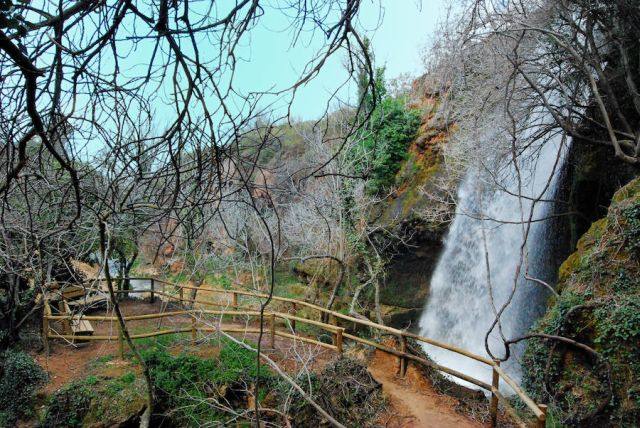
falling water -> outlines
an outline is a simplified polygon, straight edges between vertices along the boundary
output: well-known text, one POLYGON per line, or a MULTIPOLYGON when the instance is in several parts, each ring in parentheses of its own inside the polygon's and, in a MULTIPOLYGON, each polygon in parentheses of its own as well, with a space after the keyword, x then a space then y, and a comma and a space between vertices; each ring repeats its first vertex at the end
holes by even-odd
MULTIPOLYGON (((430 282, 430 292, 420 323, 421 334, 486 356, 485 335, 495 318, 491 300, 492 293, 495 307, 499 310, 512 294, 526 226, 521 220, 527 220, 533 206, 533 223, 525 246, 527 262, 523 263, 511 302, 501 317, 502 332, 507 339, 521 336, 542 313, 547 290, 541 285, 524 279, 525 269, 530 276, 549 281, 554 276, 544 269, 549 263, 549 244, 553 239, 548 221, 540 221, 552 213, 554 203, 542 201, 535 203, 531 199, 553 199, 563 156, 557 157, 561 146, 559 139, 552 139, 536 149, 529 149, 521 154, 516 167, 511 163, 502 167, 502 174, 490 175, 480 168, 469 170, 458 191, 458 204, 455 216, 445 241, 445 246, 430 282), (487 273, 486 254, 488 254, 490 277, 487 273), (519 193, 527 198, 517 198, 519 193)), ((425 350, 436 362, 486 381, 491 382, 491 373, 487 366, 470 359, 426 344, 425 350)), ((497 327, 489 337, 490 348, 497 357, 505 354, 497 327)), ((515 378, 520 379, 520 367, 516 360, 522 349, 513 349, 515 356, 504 366, 515 378)))

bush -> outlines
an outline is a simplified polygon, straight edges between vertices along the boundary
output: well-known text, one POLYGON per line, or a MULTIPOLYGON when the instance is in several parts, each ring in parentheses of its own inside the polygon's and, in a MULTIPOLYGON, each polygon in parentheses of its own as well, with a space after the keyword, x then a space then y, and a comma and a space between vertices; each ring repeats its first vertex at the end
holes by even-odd
POLYGON ((92 391, 86 384, 93 385, 93 380, 85 381, 85 384, 77 383, 72 383, 54 394, 50 399, 42 426, 44 428, 67 427, 80 427, 84 418, 89 411, 94 395, 92 391))
MULTIPOLYGON (((196 426, 207 421, 223 421, 226 415, 214 407, 211 401, 217 401, 227 406, 237 408, 246 408, 248 401, 248 390, 253 383, 258 372, 254 353, 230 341, 223 341, 220 353, 216 359, 184 354, 173 356, 164 347, 154 346, 141 350, 142 356, 149 366, 157 400, 157 411, 171 411, 175 423, 180 426, 196 426)), ((260 372, 260 381, 263 386, 272 384, 273 376, 264 366, 260 372)), ((261 398, 266 394, 268 388, 262 387, 261 398)))
MULTIPOLYGON (((409 144, 417 134, 421 121, 420 111, 416 109, 409 109, 406 105, 405 99, 401 97, 384 96, 378 102, 370 117, 365 133, 361 136, 361 140, 356 150, 364 152, 369 160, 369 174, 367 188, 370 194, 378 194, 387 190, 395 184, 395 177, 401 167, 401 163, 408 157, 407 149, 409 144)), ((382 88, 378 88, 381 95, 387 92, 382 88)))
POLYGON ((19 419, 31 418, 33 415, 33 407, 35 403, 35 395, 37 390, 47 379, 47 375, 31 356, 21 351, 12 350, 8 350, 3 353, 2 371, 2 375, 0 379, 0 421, 3 425, 8 426, 13 425, 19 419))
MULTIPOLYGON (((332 416, 349 426, 372 426, 378 415, 386 407, 380 384, 371 375, 364 364, 356 360, 348 358, 342 358, 328 364, 319 375, 311 374, 298 380, 299 384, 306 387, 316 402, 332 416)), ((290 406, 287 412, 291 415, 294 426, 318 426, 322 424, 322 419, 314 408, 296 392, 291 390, 290 386, 281 382, 276 390, 280 402, 289 402, 290 406)))

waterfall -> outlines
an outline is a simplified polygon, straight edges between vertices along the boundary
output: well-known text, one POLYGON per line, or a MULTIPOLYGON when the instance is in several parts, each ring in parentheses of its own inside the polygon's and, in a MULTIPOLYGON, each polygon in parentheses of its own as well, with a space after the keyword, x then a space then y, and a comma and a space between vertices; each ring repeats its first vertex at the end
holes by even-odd
MULTIPOLYGON (((491 302, 485 252, 485 242, 488 254, 491 288, 495 305, 498 310, 511 296, 522 246, 524 225, 520 219, 527 220, 533 206, 533 220, 526 245, 527 261, 522 267, 511 303, 501 317, 502 331, 507 339, 522 335, 543 312, 548 291, 543 285, 524 279, 526 265, 530 276, 547 281, 553 280, 555 274, 549 271, 549 243, 553 241, 548 221, 542 220, 552 214, 555 205, 548 199, 553 199, 558 183, 559 170, 565 156, 560 137, 555 137, 534 148, 526 148, 518 157, 517 166, 512 162, 505 162, 499 173, 488 174, 486 168, 469 168, 458 190, 456 212, 444 244, 444 248, 430 282, 430 292, 419 325, 422 335, 454 345, 483 356, 487 356, 484 337, 495 317, 491 302), (548 200, 533 203, 536 198, 548 200), (518 192, 527 198, 517 198, 518 192)), ((425 350, 436 362, 490 383, 491 371, 486 365, 443 349, 424 345, 425 350)), ((517 360, 523 346, 512 348, 512 356, 503 367, 519 381, 521 374, 517 360)), ((497 357, 505 354, 497 327, 489 338, 490 348, 497 357)))

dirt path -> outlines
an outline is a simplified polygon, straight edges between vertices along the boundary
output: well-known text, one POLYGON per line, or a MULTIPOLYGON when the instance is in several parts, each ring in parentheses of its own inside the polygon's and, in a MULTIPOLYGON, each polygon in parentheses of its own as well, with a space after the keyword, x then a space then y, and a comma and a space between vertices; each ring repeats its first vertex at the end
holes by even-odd
MULTIPOLYGON (((119 345, 117 340, 107 341, 91 341, 75 345, 59 340, 50 340, 51 353, 47 357, 43 352, 32 355, 49 375, 49 381, 41 391, 48 395, 54 392, 66 383, 84 378, 92 371, 90 364, 103 356, 108 362, 104 365, 118 370, 132 366, 132 362, 118 359, 119 345)), ((275 337, 275 350, 271 350, 269 334, 263 336, 263 351, 276 361, 286 370, 294 373, 303 366, 312 367, 314 371, 320 371, 335 355, 331 350, 300 342, 293 342, 288 338, 275 337)), ((128 322, 129 331, 134 334, 163 330, 172 330, 191 326, 191 318, 187 315, 166 317, 161 319, 147 319, 128 322)), ((120 303, 121 309, 124 315, 138 315, 158 313, 167 310, 177 310, 164 308, 159 300, 154 304, 138 300, 128 300, 120 303)), ((96 335, 104 335, 113 336, 117 335, 117 324, 113 322, 92 322, 96 335)), ((215 351, 215 347, 198 345, 192 351, 204 357, 211 356, 206 354, 215 351)), ((255 343, 259 336, 253 333, 237 334, 235 336, 248 339, 255 343)), ((244 328, 246 324, 239 322, 225 322, 224 327, 244 328)), ((96 311, 89 315, 105 315, 114 316, 113 311, 96 311)), ((51 328, 62 333, 62 327, 57 322, 52 322, 51 328)), ((182 334, 183 339, 182 344, 190 344, 190 334, 182 334)), ((203 338, 204 334, 200 332, 199 337, 203 338)), ((125 351, 129 351, 126 344, 125 351)))
POLYGON ((456 402, 454 398, 438 394, 424 377, 410 364, 406 376, 403 380, 396 375, 398 362, 396 357, 383 353, 377 349, 369 364, 369 371, 376 380, 382 384, 383 391, 390 401, 393 408, 391 414, 386 415, 382 423, 388 427, 407 428, 424 428, 429 427, 446 428, 450 427, 461 428, 479 428, 483 425, 456 412, 455 408, 456 402))

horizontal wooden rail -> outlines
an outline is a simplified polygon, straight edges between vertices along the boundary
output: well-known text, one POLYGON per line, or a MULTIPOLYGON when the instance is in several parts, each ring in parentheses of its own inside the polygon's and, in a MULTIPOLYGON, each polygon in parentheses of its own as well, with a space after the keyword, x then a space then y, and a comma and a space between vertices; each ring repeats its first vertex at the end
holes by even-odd
MULTIPOLYGON (((68 340, 73 341, 93 341, 97 340, 108 341, 112 341, 119 340, 119 335, 111 336, 98 335, 86 336, 82 336, 62 334, 55 333, 50 333, 48 337, 53 338, 59 338, 68 340)), ((138 339, 179 333, 190 332, 192 328, 183 328, 168 330, 161 330, 154 332, 147 333, 135 334, 130 335, 131 339, 138 339)))
MULTIPOLYGON (((113 341, 120 340, 120 335, 101 335, 83 336, 64 334, 60 334, 50 329, 48 333, 47 337, 53 339, 62 339, 70 341, 113 341)), ((207 327, 197 326, 195 331, 206 332, 220 332, 254 334, 259 333, 265 329, 245 327, 228 327, 224 326, 216 327, 207 327)), ((337 346, 306 337, 296 334, 292 334, 276 329, 274 335, 313 344, 322 347, 333 350, 338 350, 337 346)), ((183 327, 185 328, 166 329, 147 333, 133 334, 129 335, 132 340, 173 334, 192 332, 192 327, 183 327)), ((95 321, 105 321, 102 316, 93 318, 101 318, 95 321)), ((60 320, 60 316, 53 319, 60 320)), ((115 321, 115 319, 108 319, 108 321, 115 321)))
POLYGON ((493 365, 493 360, 472 353, 460 348, 432 339, 412 333, 403 331, 402 335, 430 345, 451 351, 488 365, 493 365))
MULTIPOLYGON (((301 306, 343 321, 374 329, 399 338, 402 345, 408 338, 456 353, 487 365, 494 371, 494 384, 492 385, 419 356, 406 352, 406 345, 399 350, 385 346, 377 342, 344 332, 344 328, 331 324, 281 312, 264 312, 265 320, 272 319, 270 329, 272 344, 274 336, 297 340, 342 352, 342 338, 378 349, 382 351, 399 357, 401 361, 401 375, 407 360, 414 361, 473 384, 490 392, 494 400, 501 403, 503 407, 520 426, 527 425, 514 410, 509 401, 498 389, 499 379, 503 379, 534 415, 536 427, 543 427, 546 419, 546 406, 536 404, 499 365, 499 363, 449 344, 402 330, 379 324, 369 320, 351 316, 300 300, 273 295, 272 300, 291 304, 295 310, 301 306), (330 344, 296 334, 295 330, 296 322, 306 323, 320 328, 333 334, 335 344, 330 344), (288 321, 294 333, 277 330, 274 323, 276 318, 288 321)), ((173 283, 159 279, 142 277, 131 277, 127 278, 113 278, 112 281, 131 280, 151 281, 151 290, 118 290, 117 293, 151 293, 152 300, 155 295, 162 296, 169 300, 192 305, 192 309, 154 314, 136 315, 124 317, 125 321, 131 321, 185 315, 193 317, 207 315, 260 317, 260 311, 245 308, 238 304, 238 296, 265 299, 270 296, 266 294, 234 289, 229 290, 223 289, 196 287, 173 283), (196 299, 184 298, 184 290, 230 295, 232 299, 228 305, 196 299), (159 290, 154 288, 155 283, 172 286, 179 296, 159 290), (221 309, 215 310, 195 308, 196 305, 223 308, 233 307, 233 310, 221 309)), ((196 326, 194 323, 191 327, 174 330, 165 330, 149 333, 131 335, 132 339, 151 337, 168 334, 190 332, 194 335, 196 331, 209 332, 222 331, 240 333, 251 333, 268 332, 267 328, 252 328, 196 326)), ((48 303, 45 303, 45 313, 43 321, 43 329, 48 332, 45 337, 72 340, 121 340, 120 336, 79 336, 64 334, 51 333, 50 321, 70 319, 74 315, 52 315, 48 303)), ((116 317, 82 315, 79 319, 91 321, 117 321, 116 317)), ((106 279, 84 281, 83 284, 96 284, 106 279)), ((495 423, 495 410, 491 405, 492 423, 495 423)))
POLYGON ((415 361, 431 367, 435 369, 457 377, 473 384, 487 390, 491 390, 491 385, 455 370, 437 364, 437 363, 410 353, 400 351, 380 344, 376 342, 361 338, 357 336, 345 333, 344 337, 352 340, 381 350, 388 353, 415 361))

